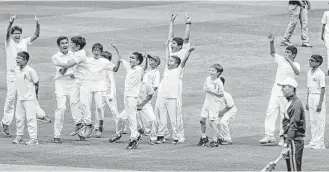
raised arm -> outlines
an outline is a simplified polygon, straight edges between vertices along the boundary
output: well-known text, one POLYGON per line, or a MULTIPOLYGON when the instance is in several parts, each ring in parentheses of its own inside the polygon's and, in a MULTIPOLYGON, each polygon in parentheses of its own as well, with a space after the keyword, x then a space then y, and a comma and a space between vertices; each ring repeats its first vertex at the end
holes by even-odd
POLYGON ((169 44, 170 40, 168 39, 165 43, 165 68, 167 66, 169 58, 170 58, 169 48, 169 44))
POLYGON ((275 53, 274 40, 275 39, 273 35, 274 34, 270 34, 268 37, 268 38, 270 42, 270 53, 272 57, 275 57, 275 55, 276 51, 275 53))
POLYGON ((114 72, 117 72, 120 66, 122 57, 121 56, 119 51, 116 46, 116 45, 112 40, 111 38, 110 41, 110 45, 115 49, 117 56, 117 61, 116 65, 113 69, 114 72))
POLYGON ((144 53, 143 58, 145 59, 145 63, 143 69, 144 71, 147 70, 148 66, 148 56, 150 56, 146 53, 144 53))
POLYGON ((171 14, 170 23, 169 27, 168 40, 172 40, 174 37, 174 21, 177 15, 178 14, 171 14))
POLYGON ((186 12, 186 16, 185 20, 186 26, 184 39, 184 43, 189 43, 190 39, 190 31, 191 23, 191 19, 187 14, 186 12))
POLYGON ((6 34, 6 43, 9 43, 10 39, 11 29, 13 23, 16 17, 16 14, 15 16, 11 16, 9 20, 9 23, 6 34))
POLYGON ((40 33, 40 19, 37 18, 35 14, 36 28, 33 38, 32 36, 30 42, 33 42, 34 41, 39 37, 40 33))
POLYGON ((182 59, 181 66, 181 68, 184 68, 188 59, 189 59, 191 52, 194 51, 195 47, 194 49, 194 45, 192 45, 186 53, 184 57, 184 59, 182 59))

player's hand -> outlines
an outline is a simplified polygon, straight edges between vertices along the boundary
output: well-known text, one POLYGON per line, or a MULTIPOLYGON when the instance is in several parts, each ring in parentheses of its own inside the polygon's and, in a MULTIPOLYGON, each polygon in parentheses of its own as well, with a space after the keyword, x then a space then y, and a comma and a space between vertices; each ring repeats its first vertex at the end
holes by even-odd
POLYGON ((272 42, 273 42, 275 38, 273 34, 271 33, 268 37, 269 41, 272 42))
POLYGON ((281 154, 285 157, 287 157, 289 152, 289 148, 283 148, 281 152, 281 154))
POLYGON ((174 21, 178 14, 176 14, 172 13, 171 16, 171 22, 175 22, 174 21))
POLYGON ((73 74, 68 75, 70 76, 70 78, 74 79, 75 77, 75 75, 73 74))
POLYGON ((321 40, 324 41, 324 37, 325 36, 321 35, 321 40))
POLYGON ((137 106, 137 110, 142 110, 143 106, 140 104, 138 105, 137 106))
POLYGON ((111 102, 114 100, 111 98, 108 99, 110 103, 111 102))
POLYGON ((322 106, 320 103, 318 106, 317 104, 317 110, 315 111, 320 112, 321 112, 322 106))
POLYGON ((40 25, 40 20, 35 14, 35 20, 37 25, 40 25))
POLYGON ((284 57, 284 59, 290 63, 292 62, 290 58, 288 57, 284 57))
POLYGON ((165 47, 168 47, 170 42, 169 38, 165 43, 165 47))
POLYGON ((61 75, 63 75, 67 72, 68 68, 61 68, 59 71, 61 75))
POLYGON ((115 48, 116 48, 116 44, 114 42, 113 38, 109 38, 109 42, 112 47, 115 48))
POLYGON ((191 23, 191 19, 188 15, 186 12, 185 19, 186 24, 190 24, 191 23))
POLYGON ((9 19, 9 23, 13 23, 16 17, 16 13, 15 15, 10 17, 9 19))
POLYGON ((192 44, 192 46, 189 46, 191 47, 187 50, 190 52, 191 52, 195 50, 195 46, 194 45, 196 44, 192 44))
POLYGON ((306 104, 305 108, 308 112, 309 110, 309 106, 310 105, 306 104))

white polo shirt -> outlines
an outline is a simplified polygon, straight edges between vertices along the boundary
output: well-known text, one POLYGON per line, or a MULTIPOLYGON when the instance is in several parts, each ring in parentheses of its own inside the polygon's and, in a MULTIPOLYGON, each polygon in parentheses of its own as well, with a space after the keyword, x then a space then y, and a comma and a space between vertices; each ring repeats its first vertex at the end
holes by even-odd
MULTIPOLYGON (((275 61, 277 64, 278 65, 277 70, 276 77, 274 85, 272 89, 272 94, 276 94, 279 96, 283 96, 283 94, 280 86, 277 85, 277 83, 282 82, 285 78, 289 77, 294 78, 296 79, 297 77, 289 63, 284 57, 277 54, 275 54, 275 61)), ((300 72, 300 64, 297 62, 293 62, 293 63, 300 72)))
POLYGON ((325 74, 319 67, 313 74, 311 68, 307 73, 307 85, 310 94, 320 94, 321 92, 321 88, 325 87, 325 74))
POLYGON ((237 109, 234 102, 232 97, 231 94, 227 93, 229 92, 224 91, 223 104, 223 109, 231 107, 233 107, 229 110, 235 112, 237 111, 237 109))
POLYGON ((80 79, 84 79, 86 76, 88 71, 86 67, 86 62, 87 58, 88 58, 84 49, 80 50, 76 52, 73 52, 73 60, 78 64, 75 66, 74 73, 75 77, 80 79))
POLYGON ((168 69, 168 67, 166 66, 163 74, 163 78, 160 84, 159 95, 160 95, 164 98, 178 98, 179 90, 179 82, 181 74, 182 69, 180 65, 176 68, 172 69, 168 69))
POLYGON ((138 95, 138 99, 137 104, 140 104, 147 99, 148 96, 154 94, 154 91, 150 83, 144 82, 143 82, 140 87, 140 89, 138 95))
MULTIPOLYGON (((68 52, 66 55, 59 51, 57 53, 52 56, 52 60, 53 64, 63 63, 67 63, 71 60, 73 59, 73 52, 69 51, 68 52)), ((67 79, 65 78, 70 78, 70 75, 73 74, 74 70, 73 72, 73 67, 67 69, 67 72, 63 75, 58 71, 63 68, 56 66, 55 80, 58 79, 63 78, 67 79)))
POLYGON ((16 60, 17 54, 18 52, 25 51, 27 52, 27 46, 30 45, 31 45, 31 37, 27 37, 29 38, 21 39, 19 42, 19 43, 14 42, 12 38, 10 38, 8 44, 6 40, 5 43, 6 55, 7 71, 7 72, 13 74, 14 76, 14 71, 17 66, 16 60))
POLYGON ((147 83, 151 84, 152 88, 159 87, 160 81, 160 73, 158 69, 150 69, 146 71, 145 72, 143 78, 143 82, 147 82, 147 83))
MULTIPOLYGON (((206 96, 203 108, 208 109, 206 110, 211 110, 218 111, 220 107, 221 103, 222 101, 223 103, 223 99, 222 97, 218 97, 214 95, 207 93, 206 92, 206 96)), ((204 84, 204 90, 206 87, 213 92, 217 93, 218 94, 223 94, 224 92, 224 87, 222 82, 219 77, 214 80, 212 80, 210 76, 208 76, 204 84)))
POLYGON ((18 100, 36 100, 35 85, 33 85, 39 81, 36 71, 32 68, 27 65, 22 70, 18 65, 15 69, 16 79, 16 83, 15 81, 17 92, 18 100))
POLYGON ((121 60, 123 65, 126 70, 125 89, 124 94, 125 96, 138 97, 138 95, 141 83, 142 76, 144 71, 143 72, 143 67, 142 67, 139 65, 132 68, 130 64, 126 61, 122 59, 121 60))

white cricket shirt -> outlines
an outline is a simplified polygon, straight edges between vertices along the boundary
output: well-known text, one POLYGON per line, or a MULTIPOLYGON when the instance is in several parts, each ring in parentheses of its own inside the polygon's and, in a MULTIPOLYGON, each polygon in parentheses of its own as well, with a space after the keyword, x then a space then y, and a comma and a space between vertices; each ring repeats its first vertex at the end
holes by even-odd
POLYGON ((33 85, 39 81, 36 71, 32 68, 27 65, 22 70, 18 65, 15 69, 16 79, 16 83, 15 81, 17 92, 18 100, 36 100, 35 85, 33 85))
POLYGON ((126 61, 122 59, 122 61, 121 59, 123 65, 126 70, 125 88, 124 94, 125 96, 138 97, 138 95, 141 83, 142 76, 144 71, 143 72, 143 67, 139 66, 139 65, 132 68, 130 64, 126 61))
POLYGON ((10 38, 8 43, 5 41, 6 56, 7 60, 6 59, 7 67, 7 71, 10 73, 14 74, 14 70, 17 66, 16 60, 17 54, 18 52, 25 51, 27 52, 27 46, 32 44, 30 43, 31 37, 27 37, 29 38, 21 39, 19 42, 19 43, 14 42, 12 38, 10 38))
POLYGON ((307 86, 309 89, 309 93, 312 94, 320 94, 321 92, 321 88, 325 87, 325 74, 319 67, 313 74, 311 68, 307 73, 307 86))
MULTIPOLYGON (((69 51, 68 52, 66 55, 59 51, 57 53, 52 56, 52 60, 53 64, 63 63, 67 63, 71 60, 73 59, 73 52, 69 51)), ((58 71, 63 68, 56 66, 55 80, 61 78, 70 78, 70 75, 73 74, 74 70, 73 72, 73 67, 67 69, 67 72, 63 75, 58 71)))

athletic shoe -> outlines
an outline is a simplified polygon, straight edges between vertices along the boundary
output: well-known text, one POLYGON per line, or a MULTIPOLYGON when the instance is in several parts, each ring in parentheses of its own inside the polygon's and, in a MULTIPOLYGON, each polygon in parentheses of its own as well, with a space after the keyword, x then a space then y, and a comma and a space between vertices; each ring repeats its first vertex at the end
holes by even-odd
POLYGON ((156 143, 158 144, 165 143, 166 139, 165 140, 164 136, 157 136, 157 140, 156 143))
POLYGON ((4 125, 6 124, 1 123, 3 128, 3 132, 5 136, 10 136, 9 127, 9 125, 4 125))
POLYGON ((223 141, 219 144, 222 145, 232 145, 233 144, 232 141, 223 141))
POLYGON ((152 145, 156 144, 158 143, 154 140, 149 140, 149 144, 152 145))
POLYGON ((25 141, 25 145, 38 145, 39 144, 37 139, 29 139, 26 143, 25 141))
POLYGON ((199 142, 198 145, 199 146, 204 146, 209 142, 209 138, 207 136, 204 138, 201 137, 199 142))
POLYGON ((302 47, 311 47, 313 46, 309 43, 302 43, 302 47))
POLYGON ((69 135, 73 136, 77 134, 84 129, 85 129, 85 125, 81 123, 77 124, 76 124, 75 130, 69 135))
POLYGON ((78 135, 79 139, 79 141, 87 141, 87 138, 79 133, 78 135))
POLYGON ((86 128, 84 137, 89 137, 93 131, 94 129, 94 125, 90 124, 85 126, 87 127, 86 128))
POLYGON ((179 142, 179 140, 174 140, 173 139, 172 144, 177 145, 179 142))
POLYGON ((23 144, 24 143, 23 140, 23 136, 16 136, 16 138, 11 142, 14 144, 23 144))
POLYGON ((284 144, 284 139, 285 138, 281 137, 279 142, 278 145, 279 146, 281 146, 281 148, 284 144))
POLYGON ((222 144, 220 143, 224 142, 224 139, 217 139, 218 144, 222 144))
POLYGON ((288 41, 281 41, 281 44, 279 45, 284 46, 290 46, 294 44, 292 44, 288 41))
POLYGON ((145 133, 144 129, 142 128, 138 130, 139 134, 144 135, 145 133))
POLYGON ((179 143, 184 143, 185 142, 185 138, 180 138, 179 141, 179 143))
POLYGON ((135 140, 129 140, 129 143, 127 147, 126 148, 126 149, 131 150, 132 149, 136 149, 137 145, 137 141, 135 140))
POLYGON ((109 139, 109 142, 112 143, 116 142, 116 141, 121 139, 122 135, 120 134, 121 135, 116 135, 109 139))
POLYGON ((38 121, 47 123, 51 123, 51 120, 47 115, 42 118, 37 118, 38 121))
POLYGON ((259 141, 260 144, 272 143, 276 142, 276 141, 274 137, 266 136, 262 139, 260 140, 259 141))
POLYGON ((96 134, 96 138, 101 138, 102 133, 103 131, 103 127, 99 127, 99 129, 97 129, 96 134))
POLYGON ((54 138, 54 143, 58 144, 62 143, 60 139, 61 138, 54 138))
POLYGON ((218 147, 219 144, 218 141, 212 141, 211 143, 210 141, 209 147, 218 147))

